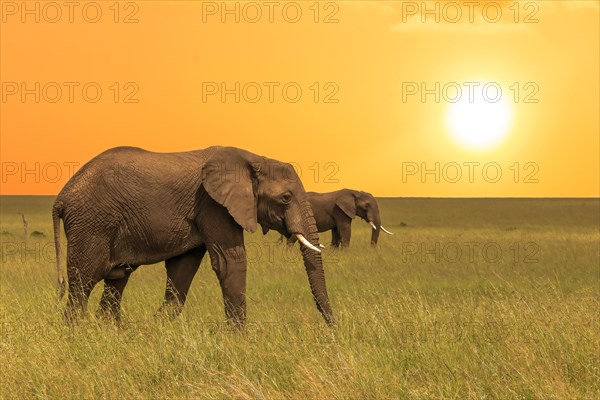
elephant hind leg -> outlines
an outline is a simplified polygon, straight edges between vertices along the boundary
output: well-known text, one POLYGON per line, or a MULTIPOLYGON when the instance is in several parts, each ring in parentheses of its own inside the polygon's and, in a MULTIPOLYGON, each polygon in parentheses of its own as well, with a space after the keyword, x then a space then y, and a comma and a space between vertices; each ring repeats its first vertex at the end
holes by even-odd
POLYGON ((117 279, 111 279, 110 276, 104 279, 104 288, 98 311, 97 312, 97 316, 112 319, 118 323, 120 322, 121 312, 121 303, 123 292, 131 274, 138 266, 134 266, 123 270, 123 276, 117 279))
POLYGON ((70 322, 75 322, 86 312, 88 300, 91 293, 96 284, 101 281, 109 268, 109 254, 108 245, 103 245, 100 243, 89 243, 84 246, 72 244, 68 247, 67 265, 68 287, 68 296, 67 305, 64 314, 66 320, 70 322))
POLYGON ((86 312, 88 300, 91 293, 96 284, 102 279, 97 279, 93 276, 85 275, 74 272, 75 273, 68 273, 69 284, 67 306, 64 313, 65 319, 70 322, 75 322, 86 312))

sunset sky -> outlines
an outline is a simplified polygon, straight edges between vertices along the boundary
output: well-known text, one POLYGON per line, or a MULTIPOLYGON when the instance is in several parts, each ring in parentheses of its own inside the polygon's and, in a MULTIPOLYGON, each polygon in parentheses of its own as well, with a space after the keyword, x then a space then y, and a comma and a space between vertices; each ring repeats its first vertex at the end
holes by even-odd
POLYGON ((129 145, 160 152, 198 149, 213 145, 232 145, 297 165, 307 190, 330 191, 346 187, 368 191, 377 196, 486 197, 599 197, 599 84, 599 9, 597 1, 479 2, 471 10, 466 2, 427 2, 429 14, 421 8, 422 2, 261 2, 226 2, 230 14, 223 13, 223 2, 161 1, 111 2, 76 2, 72 10, 58 1, 59 8, 40 2, 2 1, 0 44, 2 194, 57 194, 68 178, 70 165, 81 164, 110 147, 129 145), (485 84, 495 101, 497 86, 503 90, 497 102, 477 97, 485 84), (464 103, 470 87, 474 88, 475 100, 464 103), (455 101, 458 87, 462 92, 461 101, 455 101), (222 86, 231 91, 222 98, 222 86), (433 172, 421 176, 423 167, 433 172), (421 89, 429 90, 423 99, 421 89))

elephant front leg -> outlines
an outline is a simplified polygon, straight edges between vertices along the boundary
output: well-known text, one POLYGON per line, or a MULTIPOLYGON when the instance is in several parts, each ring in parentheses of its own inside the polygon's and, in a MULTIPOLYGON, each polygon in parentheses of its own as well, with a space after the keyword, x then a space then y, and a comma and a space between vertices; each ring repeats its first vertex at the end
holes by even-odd
POLYGON ((212 267, 218 277, 222 291, 224 302, 225 313, 227 318, 230 323, 239 328, 244 326, 246 319, 246 270, 247 264, 245 248, 242 244, 224 248, 220 245, 215 243, 209 246, 212 267))
POLYGON ((164 301, 158 312, 163 312, 167 311, 172 317, 177 316, 180 314, 185 303, 190 286, 193 279, 206 252, 206 248, 202 246, 191 250, 181 255, 166 260, 165 265, 167 272, 167 280, 164 301))
POLYGON ((332 238, 331 245, 336 248, 339 247, 340 241, 340 236, 338 231, 337 228, 334 227, 332 230, 332 238))
POLYGON ((351 222, 347 222, 345 221, 341 223, 339 223, 337 228, 339 236, 339 241, 341 248, 348 247, 350 242, 351 236, 351 222))

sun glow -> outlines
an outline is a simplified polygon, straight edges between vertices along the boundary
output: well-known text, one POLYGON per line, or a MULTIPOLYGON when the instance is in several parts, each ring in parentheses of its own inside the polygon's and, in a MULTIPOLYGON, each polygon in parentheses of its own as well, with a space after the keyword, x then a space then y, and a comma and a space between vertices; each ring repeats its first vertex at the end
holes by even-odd
POLYGON ((459 100, 448 106, 447 123, 452 139, 465 149, 480 151, 489 150, 500 144, 507 134, 512 122, 512 109, 506 100, 506 93, 502 95, 491 90, 486 93, 480 90, 475 90, 470 97, 468 93, 463 93, 459 100))

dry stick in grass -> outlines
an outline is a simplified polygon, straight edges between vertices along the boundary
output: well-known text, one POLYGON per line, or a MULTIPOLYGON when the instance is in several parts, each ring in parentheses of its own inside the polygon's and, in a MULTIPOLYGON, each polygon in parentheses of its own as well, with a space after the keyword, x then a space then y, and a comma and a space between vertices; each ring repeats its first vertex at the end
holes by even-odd
POLYGON ((21 214, 24 228, 25 239, 27 242, 28 236, 28 221, 24 213, 19 213, 21 214))

